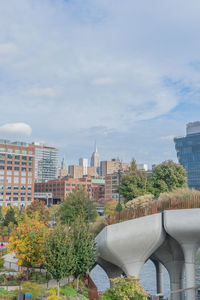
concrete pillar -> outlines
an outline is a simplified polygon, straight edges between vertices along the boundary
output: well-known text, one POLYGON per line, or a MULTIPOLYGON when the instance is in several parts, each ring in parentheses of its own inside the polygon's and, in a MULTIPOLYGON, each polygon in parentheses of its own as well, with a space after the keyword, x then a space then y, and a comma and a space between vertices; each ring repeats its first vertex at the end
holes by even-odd
MULTIPOLYGON (((183 261, 171 261, 171 262, 166 264, 166 266, 168 270, 170 278, 170 285, 171 291, 175 291, 181 289, 182 272, 183 266, 183 261)), ((176 294, 172 294, 171 299, 174 300, 181 300, 182 298, 182 297, 181 293, 174 293, 176 294)))
POLYGON ((156 272, 156 281, 157 293, 163 293, 163 270, 162 265, 159 261, 152 259, 151 259, 155 266, 156 272))
MULTIPOLYGON (((187 243, 189 244, 183 243, 182 246, 184 252, 185 260, 185 268, 186 284, 186 288, 194 287, 196 285, 195 274, 195 259, 198 247, 198 245, 191 243, 187 243)), ((186 299, 189 300, 195 300, 196 296, 196 292, 193 288, 193 290, 188 290, 186 293, 186 299)))

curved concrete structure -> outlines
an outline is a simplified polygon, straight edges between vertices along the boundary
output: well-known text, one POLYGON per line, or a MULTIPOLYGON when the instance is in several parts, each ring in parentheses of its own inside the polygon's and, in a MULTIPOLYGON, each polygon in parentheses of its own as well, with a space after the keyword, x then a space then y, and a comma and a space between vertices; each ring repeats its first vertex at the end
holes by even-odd
MULTIPOLYGON (((96 238, 97 246, 97 250, 100 255, 99 263, 107 273, 109 277, 114 277, 121 274, 122 270, 127 275, 132 275, 138 277, 141 269, 146 260, 151 259, 154 261, 157 272, 157 282, 158 292, 162 291, 162 275, 160 263, 165 266, 169 273, 171 286, 171 290, 174 291, 183 288, 183 274, 184 268, 186 275, 186 288, 190 288, 195 286, 195 259, 197 250, 200 246, 200 209, 182 209, 180 210, 168 210, 161 213, 148 216, 108 226, 103 229, 96 238)), ((195 291, 190 289, 187 293, 187 300, 195 300, 195 291)), ((173 300, 181 300, 183 296, 177 293, 173 295, 173 300)))
POLYGON ((100 257, 98 257, 97 262, 97 263, 106 273, 109 279, 110 278, 114 278, 119 277, 123 274, 123 270, 122 270, 117 266, 107 261, 106 261, 100 257))
MULTIPOLYGON (((162 263, 168 271, 170 279, 170 281, 171 291, 175 291, 182 288, 181 284, 182 282, 182 277, 184 265, 184 255, 181 247, 177 241, 167 234, 164 243, 155 251, 151 257, 151 259, 162 263)), ((172 300, 181 300, 181 295, 179 294, 175 294, 172 296, 172 300)), ((160 293, 160 290, 158 289, 157 293, 160 293)))
MULTIPOLYGON (((184 255, 185 265, 186 283, 186 287, 191 287, 195 286, 195 259, 197 250, 200 246, 200 209, 185 209, 183 210, 173 210, 164 212, 164 227, 167 233, 171 236, 177 241, 178 241, 183 251, 184 255)), ((187 292, 187 300, 191 300, 195 299, 195 290, 191 290, 187 292)))
POLYGON ((106 261, 108 261, 122 269, 126 275, 132 275, 138 277, 142 267, 145 262, 163 242, 165 238, 165 233, 162 226, 162 214, 156 214, 152 215, 108 226, 103 229, 96 238, 98 248, 97 250, 101 257, 106 261))

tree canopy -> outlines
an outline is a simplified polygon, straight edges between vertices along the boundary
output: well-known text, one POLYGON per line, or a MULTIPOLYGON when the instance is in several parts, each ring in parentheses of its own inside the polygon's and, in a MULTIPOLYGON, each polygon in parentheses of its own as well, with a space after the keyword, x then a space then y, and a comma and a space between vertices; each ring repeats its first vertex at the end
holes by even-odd
POLYGON ((157 197, 162 193, 165 192, 169 192, 181 187, 185 187, 187 186, 186 181, 186 171, 182 165, 174 163, 174 162, 170 160, 162 163, 154 168, 152 172, 150 189, 156 198, 157 197))
POLYGON ((10 252, 16 252, 16 256, 18 259, 18 264, 29 267, 34 267, 42 264, 41 250, 44 238, 47 227, 37 218, 30 218, 27 216, 25 216, 24 221, 18 224, 18 226, 13 229, 10 236, 9 241, 8 248, 10 252))
POLYGON ((35 215, 38 214, 39 218, 39 220, 47 225, 50 217, 50 213, 48 209, 45 205, 44 202, 37 199, 36 199, 27 207, 26 212, 27 215, 32 218, 32 217, 35 218, 35 215))
POLYGON ((68 230, 60 225, 57 225, 54 230, 50 231, 46 237, 44 242, 42 251, 43 257, 43 264, 44 266, 52 276, 58 283, 57 292, 59 296, 59 281, 65 277, 71 276, 74 264, 73 249, 73 241, 69 238, 68 234, 68 230))
POLYGON ((71 235, 71 239, 73 242, 73 256, 75 260, 74 263, 73 271, 73 275, 77 278, 81 278, 90 268, 95 263, 96 257, 96 251, 95 242, 93 234, 89 233, 88 230, 87 225, 80 219, 82 218, 77 218, 75 222, 73 223, 72 228, 71 235))
POLYGON ((78 216, 82 218, 82 220, 86 223, 88 223, 88 216, 89 218, 89 222, 92 222, 96 220, 97 214, 95 206, 93 201, 88 199, 88 195, 86 191, 82 188, 75 188, 71 194, 60 204, 57 214, 62 224, 71 224, 75 221, 78 216), (88 212, 89 209, 89 214, 88 212))
POLYGON ((147 175, 144 171, 138 170, 137 171, 135 159, 131 163, 131 165, 128 171, 122 178, 120 189, 120 194, 124 197, 125 201, 126 202, 132 200, 132 199, 142 195, 146 194, 147 190, 147 175))

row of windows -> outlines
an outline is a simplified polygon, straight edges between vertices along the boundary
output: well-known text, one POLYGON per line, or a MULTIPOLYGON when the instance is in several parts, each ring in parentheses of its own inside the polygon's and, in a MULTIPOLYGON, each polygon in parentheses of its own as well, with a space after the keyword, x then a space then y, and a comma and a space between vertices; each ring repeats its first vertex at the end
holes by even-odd
MULTIPOLYGON (((25 155, 30 154, 28 155, 33 155, 33 151, 29 151, 16 149, 15 150, 10 148, 8 148, 7 151, 9 153, 21 154, 25 155)), ((6 152, 6 148, 0 148, 0 152, 6 152)))

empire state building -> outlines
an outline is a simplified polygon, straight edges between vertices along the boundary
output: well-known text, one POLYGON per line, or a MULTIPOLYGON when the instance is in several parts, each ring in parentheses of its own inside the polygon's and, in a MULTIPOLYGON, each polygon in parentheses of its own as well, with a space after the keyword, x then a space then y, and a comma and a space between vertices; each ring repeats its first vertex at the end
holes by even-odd
POLYGON ((97 174, 99 174, 100 168, 100 156, 98 152, 96 142, 95 143, 94 151, 91 157, 91 164, 90 162, 91 167, 96 167, 97 169, 97 174))

